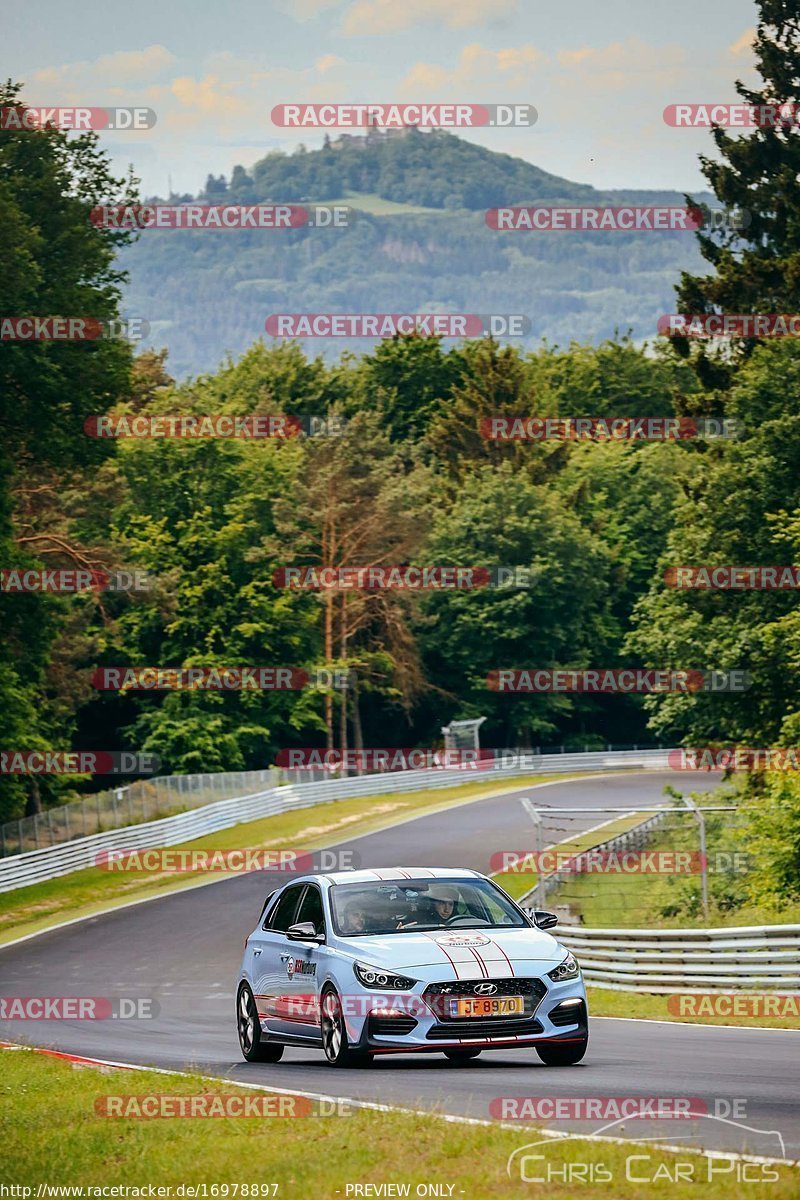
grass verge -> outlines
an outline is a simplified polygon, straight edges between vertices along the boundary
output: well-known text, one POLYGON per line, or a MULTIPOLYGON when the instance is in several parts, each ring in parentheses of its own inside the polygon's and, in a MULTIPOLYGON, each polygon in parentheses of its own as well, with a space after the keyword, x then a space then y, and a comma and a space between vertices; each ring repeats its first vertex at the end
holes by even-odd
MULTIPOLYGON (((207 1186, 206 1194, 232 1198, 235 1185, 260 1185, 248 1195, 327 1199, 381 1192, 353 1190, 355 1184, 407 1184, 412 1197, 419 1183, 444 1185, 437 1194, 477 1200, 520 1196, 521 1182, 506 1175, 507 1157, 539 1136, 529 1125, 514 1129, 447 1122, 430 1116, 351 1109, 348 1116, 311 1116, 300 1119, 243 1117, 149 1119, 99 1116, 96 1106, 104 1097, 157 1095, 258 1096, 225 1081, 80 1067, 27 1050, 0 1049, 4 1181, 36 1191, 39 1185, 78 1186, 111 1187, 160 1188, 207 1186)), ((677 1156, 652 1148, 624 1147, 570 1138, 533 1149, 547 1160, 531 1164, 541 1176, 548 1163, 561 1174, 545 1186, 525 1182, 523 1194, 566 1200, 576 1195, 576 1183, 564 1182, 564 1164, 602 1164, 612 1180, 593 1184, 593 1191, 617 1199, 641 1195, 641 1184, 625 1177, 650 1175, 649 1195, 663 1194, 679 1200, 701 1193, 707 1200, 728 1200, 735 1165, 682 1152, 680 1160, 692 1163, 696 1178, 692 1183, 672 1182, 677 1156), (646 1162, 639 1158, 625 1171, 628 1156, 647 1154, 646 1162)), ((761 1168, 774 1176, 768 1193, 773 1200, 786 1200, 797 1195, 797 1169, 787 1166, 761 1168)))
MULTIPOLYGON (((258 848, 316 850, 423 815, 471 801, 489 798, 513 789, 582 777, 576 775, 538 775, 509 779, 501 786, 487 786, 487 781, 416 792, 343 799, 242 824, 205 837, 177 845, 169 849, 225 850, 258 848)), ((26 934, 38 932, 64 920, 94 915, 130 901, 164 895, 187 887, 227 877, 223 871, 149 874, 111 871, 97 867, 84 869, 58 878, 0 894, 0 946, 26 934)))
MULTIPOLYGON (((632 1018, 721 1026, 730 1026, 800 1030, 800 997, 795 995, 789 996, 785 1005, 781 1004, 781 998, 769 992, 760 993, 767 1005, 774 1004, 787 1010, 787 1015, 776 1016, 758 1015, 760 1010, 756 1009, 755 1016, 733 1012, 720 1015, 711 1015, 702 1010, 710 1005, 701 997, 693 997, 701 1010, 696 1013, 689 1011, 681 1015, 681 1004, 673 997, 673 1011, 668 1008, 669 996, 650 993, 628 992, 606 989, 589 985, 587 989, 590 1015, 611 1017, 632 1018)), ((695 1003, 685 1003, 686 1008, 695 1008, 695 1003)), ((721 999, 712 1002, 724 1006, 725 1001, 721 999)), ((738 998, 742 1003, 747 999, 743 996, 738 998)))

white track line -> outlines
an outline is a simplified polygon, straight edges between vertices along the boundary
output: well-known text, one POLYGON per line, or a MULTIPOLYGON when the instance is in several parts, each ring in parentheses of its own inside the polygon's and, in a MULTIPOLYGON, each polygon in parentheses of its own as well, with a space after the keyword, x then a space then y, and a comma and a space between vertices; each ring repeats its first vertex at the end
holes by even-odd
MULTIPOLYGON (((717 1025, 709 1023, 651 1018, 632 1018, 595 1015, 590 1014, 591 1021, 606 1020, 618 1020, 631 1022, 666 1025, 672 1028, 676 1026, 688 1026, 696 1028, 711 1029, 744 1030, 750 1032, 761 1031, 773 1033, 791 1033, 800 1032, 800 1028, 794 1027, 774 1027, 717 1025)), ((596 986, 589 983, 589 987, 596 986)))

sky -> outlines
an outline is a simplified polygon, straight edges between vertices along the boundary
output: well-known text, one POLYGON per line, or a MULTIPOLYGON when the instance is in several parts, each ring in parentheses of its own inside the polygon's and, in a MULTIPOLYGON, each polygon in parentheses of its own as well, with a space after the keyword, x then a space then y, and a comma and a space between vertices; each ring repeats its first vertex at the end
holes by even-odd
POLYGON ((693 192, 704 187, 697 154, 714 154, 709 131, 668 127, 661 117, 666 104, 736 101, 734 81, 757 82, 751 45, 758 11, 751 0, 571 0, 567 4, 532 0, 232 0, 139 0, 129 7, 86 0, 72 11, 59 0, 40 0, 34 8, 14 4, 4 12, 0 76, 24 82, 23 99, 30 105, 147 106, 158 114, 153 130, 100 135, 119 174, 131 163, 146 195, 199 191, 209 173, 229 175, 235 163, 249 167, 270 150, 320 146, 322 131, 280 129, 269 118, 274 104, 296 102, 395 102, 530 103, 540 114, 533 128, 464 130, 467 139, 526 160, 554 174, 601 188, 664 188, 693 192))

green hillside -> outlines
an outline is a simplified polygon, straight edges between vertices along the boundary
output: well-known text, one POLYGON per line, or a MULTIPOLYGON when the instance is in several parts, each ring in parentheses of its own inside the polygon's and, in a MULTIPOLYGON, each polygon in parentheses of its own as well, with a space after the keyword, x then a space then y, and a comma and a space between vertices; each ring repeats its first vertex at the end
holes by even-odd
MULTIPOLYGON (((237 356, 263 334, 265 317, 276 312, 367 312, 432 311, 527 314, 532 324, 525 345, 575 340, 598 342, 619 330, 639 339, 654 337, 658 315, 674 310, 673 287, 682 269, 697 270, 701 262, 691 233, 500 233, 485 226, 485 208, 516 203, 684 203, 679 192, 605 193, 549 174, 527 162, 486 149, 449 134, 412 134, 345 137, 317 151, 272 152, 248 172, 237 166, 229 179, 209 177, 201 199, 216 203, 292 202, 348 204, 355 212, 347 229, 245 230, 236 232, 148 230, 121 257, 132 278, 126 296, 126 310, 151 322, 150 345, 169 347, 171 369, 179 378, 213 369, 227 351, 237 356)), ((344 349, 361 351, 371 344, 341 339, 306 344, 309 354, 337 355, 344 349)))

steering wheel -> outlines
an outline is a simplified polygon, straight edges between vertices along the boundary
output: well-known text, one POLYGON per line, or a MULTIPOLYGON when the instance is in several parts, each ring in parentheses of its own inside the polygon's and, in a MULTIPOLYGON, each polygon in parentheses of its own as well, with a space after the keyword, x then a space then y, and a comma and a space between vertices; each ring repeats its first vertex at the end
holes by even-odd
POLYGON ((489 926, 490 922, 484 919, 465 914, 461 914, 459 915, 454 915, 445 922, 445 925, 455 925, 467 921, 471 923, 476 923, 485 926, 489 926))

